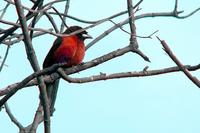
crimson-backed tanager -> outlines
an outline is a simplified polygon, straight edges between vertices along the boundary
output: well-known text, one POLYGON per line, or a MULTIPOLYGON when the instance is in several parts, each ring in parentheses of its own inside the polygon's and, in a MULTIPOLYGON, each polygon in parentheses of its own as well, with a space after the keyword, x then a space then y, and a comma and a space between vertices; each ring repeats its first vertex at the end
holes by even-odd
MULTIPOLYGON (((87 33, 85 30, 78 26, 71 26, 63 33, 66 34, 71 34, 73 35, 67 36, 57 37, 57 38, 54 42, 43 63, 43 68, 46 68, 51 66, 54 64, 58 63, 62 63, 66 64, 64 66, 68 68, 79 64, 82 63, 85 53, 85 49, 84 40, 88 38, 91 38, 91 36, 87 34, 87 33), (80 33, 74 34, 73 33, 73 32, 77 31, 81 31, 80 33)), ((54 82, 50 84, 46 84, 47 89, 47 93, 51 104, 50 107, 51 115, 52 115, 56 98, 59 81, 60 80, 55 80, 54 82)))

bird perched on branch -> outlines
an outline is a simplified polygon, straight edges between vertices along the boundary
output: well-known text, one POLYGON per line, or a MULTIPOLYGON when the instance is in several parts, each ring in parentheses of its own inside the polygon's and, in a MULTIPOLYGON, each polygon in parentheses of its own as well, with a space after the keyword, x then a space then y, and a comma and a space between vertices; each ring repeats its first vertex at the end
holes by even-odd
MULTIPOLYGON (((85 50, 84 39, 93 38, 89 35, 87 33, 84 29, 78 26, 72 26, 68 28, 63 34, 71 34, 73 35, 59 37, 54 41, 53 45, 50 50, 45 59, 43 63, 43 68, 46 68, 52 66, 53 64, 60 63, 64 63, 66 68, 82 63, 85 53, 85 50)), ((51 115, 52 115, 54 110, 54 106, 56 98, 59 81, 59 79, 50 84, 46 84, 47 89, 47 93, 51 104, 50 103, 50 107, 51 115)))

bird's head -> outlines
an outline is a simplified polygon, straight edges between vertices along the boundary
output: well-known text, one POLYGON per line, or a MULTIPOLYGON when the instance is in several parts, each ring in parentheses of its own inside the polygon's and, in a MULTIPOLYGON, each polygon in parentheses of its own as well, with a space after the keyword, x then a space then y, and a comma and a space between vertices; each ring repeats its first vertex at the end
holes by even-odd
POLYGON ((91 39, 92 37, 88 34, 86 30, 85 31, 82 27, 76 26, 72 26, 70 27, 63 33, 68 34, 75 33, 75 35, 77 35, 80 39, 84 41, 86 39, 91 39), (76 32, 77 30, 77 34, 76 32))

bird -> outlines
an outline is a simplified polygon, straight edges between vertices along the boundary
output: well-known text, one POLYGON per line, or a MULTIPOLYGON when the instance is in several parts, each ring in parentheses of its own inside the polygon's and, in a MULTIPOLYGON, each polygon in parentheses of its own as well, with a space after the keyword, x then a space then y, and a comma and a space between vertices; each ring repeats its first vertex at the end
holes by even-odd
MULTIPOLYGON (((64 67, 67 68, 77 65, 81 64, 85 55, 85 45, 84 43, 85 39, 89 39, 92 38, 87 32, 86 30, 79 26, 69 26, 63 34, 68 34, 68 36, 62 36, 57 37, 45 58, 43 64, 43 69, 59 63, 64 63, 64 67), (77 32, 77 33, 74 32, 78 31, 77 32)), ((59 83, 59 78, 52 83, 50 83, 46 84, 47 94, 50 101, 50 112, 51 116, 52 116, 55 109, 54 107, 57 94, 58 87, 59 83)))

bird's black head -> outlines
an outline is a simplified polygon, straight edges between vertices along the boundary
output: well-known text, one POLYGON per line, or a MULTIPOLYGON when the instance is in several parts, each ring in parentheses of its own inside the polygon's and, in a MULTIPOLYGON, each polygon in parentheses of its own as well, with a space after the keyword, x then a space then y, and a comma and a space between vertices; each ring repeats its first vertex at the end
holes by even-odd
POLYGON ((77 33, 74 34, 77 35, 80 39, 84 41, 86 39, 93 38, 86 32, 88 31, 85 31, 82 27, 76 26, 72 26, 68 28, 64 33, 66 34, 70 34, 77 31, 77 33), (79 32, 78 33, 78 30, 79 31, 81 32, 79 32))

